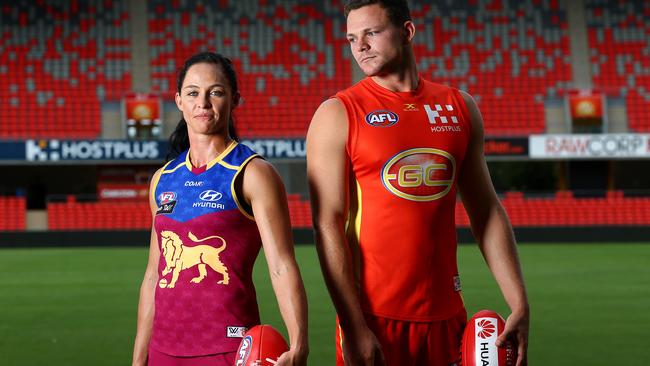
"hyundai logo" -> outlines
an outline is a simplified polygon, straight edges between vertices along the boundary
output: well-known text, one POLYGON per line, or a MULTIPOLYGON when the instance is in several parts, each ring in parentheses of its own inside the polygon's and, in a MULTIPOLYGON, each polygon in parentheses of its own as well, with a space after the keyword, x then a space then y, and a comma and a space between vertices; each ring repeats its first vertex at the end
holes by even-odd
POLYGON ((204 201, 211 201, 209 202, 218 201, 222 197, 222 193, 212 190, 205 190, 207 191, 203 191, 200 195, 199 198, 204 201))

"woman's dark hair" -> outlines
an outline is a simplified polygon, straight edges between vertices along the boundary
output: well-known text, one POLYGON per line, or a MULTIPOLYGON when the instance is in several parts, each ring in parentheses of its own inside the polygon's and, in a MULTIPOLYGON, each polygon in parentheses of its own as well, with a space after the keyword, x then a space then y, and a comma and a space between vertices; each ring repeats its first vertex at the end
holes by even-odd
MULTIPOLYGON (((235 70, 231 61, 227 58, 217 53, 211 52, 201 52, 187 59, 178 73, 177 84, 177 91, 180 93, 187 72, 191 66, 201 63, 206 63, 220 66, 228 81, 232 90, 232 94, 237 101, 239 95, 238 84, 235 70)), ((166 157, 167 161, 172 160, 190 147, 187 124, 182 116, 175 129, 170 136, 169 141, 169 150, 166 157)), ((229 136, 236 141, 240 141, 234 125, 234 118, 231 113, 228 125, 229 136)))

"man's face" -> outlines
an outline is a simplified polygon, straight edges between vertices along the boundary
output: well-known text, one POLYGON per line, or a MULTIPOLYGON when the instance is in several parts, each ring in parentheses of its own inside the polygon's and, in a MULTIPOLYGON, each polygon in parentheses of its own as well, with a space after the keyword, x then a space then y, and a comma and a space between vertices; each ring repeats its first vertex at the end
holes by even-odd
POLYGON ((378 4, 372 4, 349 12, 347 19, 347 36, 353 56, 366 76, 380 76, 395 71, 400 63, 404 47, 405 38, 403 29, 396 27, 390 20, 386 11, 378 4))

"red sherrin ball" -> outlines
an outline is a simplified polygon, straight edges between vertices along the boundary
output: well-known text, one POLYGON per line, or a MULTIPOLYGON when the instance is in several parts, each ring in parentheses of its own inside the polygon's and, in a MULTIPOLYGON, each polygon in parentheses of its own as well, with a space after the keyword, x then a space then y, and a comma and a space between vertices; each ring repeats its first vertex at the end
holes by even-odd
POLYGON ((269 325, 257 325, 248 330, 245 334, 236 353, 235 366, 274 366, 269 360, 275 361, 285 352, 290 350, 284 338, 276 329, 269 325))
POLYGON ((514 365, 516 359, 514 351, 510 342, 504 347, 497 347, 496 344, 497 337, 502 334, 505 326, 505 322, 499 314, 490 310, 481 310, 474 315, 468 322, 464 331, 462 341, 462 353, 461 357, 463 366, 509 366, 514 365))

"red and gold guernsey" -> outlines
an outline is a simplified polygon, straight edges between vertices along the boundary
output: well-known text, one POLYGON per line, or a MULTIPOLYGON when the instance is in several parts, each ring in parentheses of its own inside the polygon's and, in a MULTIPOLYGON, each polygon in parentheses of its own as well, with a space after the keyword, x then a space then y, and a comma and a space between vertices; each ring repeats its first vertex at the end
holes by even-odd
POLYGON ((260 322, 252 275, 253 265, 261 247, 261 239, 255 222, 242 206, 236 194, 234 182, 249 161, 259 156, 244 145, 233 142, 222 154, 207 164, 205 170, 193 171, 187 151, 163 167, 158 181, 153 183, 157 207, 154 228, 160 250, 158 271, 159 279, 155 294, 155 309, 152 336, 150 346, 157 351, 174 356, 199 356, 236 351, 245 330, 260 322))
POLYGON ((346 108, 349 126, 347 148, 352 169, 350 207, 347 230, 357 272, 361 305, 364 311, 382 317, 410 321, 432 321, 450 318, 463 308, 456 255, 455 207, 458 175, 461 170, 470 138, 471 126, 464 100, 458 90, 420 79, 416 90, 409 92, 394 92, 380 86, 369 77, 335 95, 346 108))

